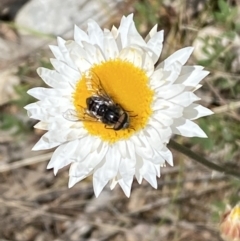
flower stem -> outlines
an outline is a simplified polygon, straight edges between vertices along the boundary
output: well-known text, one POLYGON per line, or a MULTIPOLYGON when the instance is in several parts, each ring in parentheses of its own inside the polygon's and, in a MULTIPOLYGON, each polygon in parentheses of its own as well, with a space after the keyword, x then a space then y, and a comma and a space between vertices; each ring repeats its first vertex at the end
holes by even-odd
POLYGON ((220 166, 208 160, 202 156, 199 155, 182 145, 178 143, 173 140, 170 140, 169 146, 174 149, 195 160, 196 161, 209 168, 216 171, 239 178, 240 180, 240 172, 234 171, 236 170, 229 169, 225 167, 220 166))

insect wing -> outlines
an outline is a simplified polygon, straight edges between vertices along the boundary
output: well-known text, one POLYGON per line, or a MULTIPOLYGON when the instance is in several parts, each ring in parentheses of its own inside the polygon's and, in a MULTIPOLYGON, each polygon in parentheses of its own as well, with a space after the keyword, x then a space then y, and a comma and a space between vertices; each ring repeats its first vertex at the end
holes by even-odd
POLYGON ((96 96, 99 96, 105 99, 109 102, 113 102, 111 98, 107 93, 103 87, 100 79, 98 75, 92 71, 91 71, 87 74, 86 81, 86 85, 88 90, 91 91, 92 94, 96 96))
POLYGON ((72 121, 79 121, 79 119, 78 115, 76 111, 71 109, 69 109, 63 113, 63 117, 67 120, 72 121))
POLYGON ((82 107, 80 108, 76 111, 77 110, 68 109, 67 111, 63 113, 63 117, 68 120, 71 121, 94 121, 94 122, 98 121, 98 119, 92 115, 90 114, 88 110, 82 107))

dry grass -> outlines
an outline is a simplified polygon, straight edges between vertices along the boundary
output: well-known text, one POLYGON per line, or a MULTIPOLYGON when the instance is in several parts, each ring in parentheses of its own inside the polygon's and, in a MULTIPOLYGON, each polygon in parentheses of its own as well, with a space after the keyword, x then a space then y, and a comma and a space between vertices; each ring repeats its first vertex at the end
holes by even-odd
MULTIPOLYGON (((1 115, 0 121, 5 118, 10 127, 0 131, 0 241, 43 241, 47 240, 62 241, 135 241, 170 240, 177 241, 200 240, 221 241, 218 226, 220 220, 219 215, 227 203, 233 204, 238 202, 240 186, 238 181, 224 175, 205 168, 179 153, 174 151, 175 166, 162 168, 162 177, 158 180, 158 190, 154 189, 144 181, 141 186, 134 181, 130 199, 126 198, 118 186, 111 192, 107 186, 98 199, 94 197, 91 178, 86 179, 72 188, 67 189, 68 175, 67 167, 61 170, 55 178, 51 170, 45 170, 52 153, 41 152, 33 153, 30 149, 43 133, 33 129, 34 122, 29 121, 21 106, 30 102, 25 93, 25 89, 42 84, 35 72, 36 68, 41 65, 49 66, 47 58, 48 54, 45 44, 25 54, 15 58, 11 62, 1 61, 0 66, 1 70, 16 68, 20 83, 18 91, 21 101, 17 102, 8 101, 0 106, 1 115), (15 130, 18 134, 12 135, 15 130)), ((208 133, 209 139, 204 142, 195 139, 187 140, 182 138, 176 139, 185 145, 220 164, 239 169, 238 161, 240 156, 239 149, 240 142, 236 134, 240 131, 237 123, 240 119, 238 94, 232 95, 230 83, 227 87, 218 86, 219 77, 223 77, 231 81, 239 81, 239 71, 233 73, 218 67, 218 63, 216 59, 213 65, 207 66, 212 74, 203 82, 204 88, 198 93, 204 100, 203 104, 216 112, 216 117, 205 119, 199 123, 208 133), (229 139, 224 138, 230 135, 229 139)), ((140 30, 144 35, 152 25, 152 21, 158 22, 161 28, 165 28, 166 38, 163 57, 184 46, 191 45, 199 30, 205 25, 214 23, 213 17, 208 14, 206 6, 215 1, 188 1, 192 3, 200 2, 207 5, 199 5, 183 4, 181 0, 176 0, 169 6, 160 5, 163 1, 148 0, 150 1, 128 1, 119 8, 119 12, 114 18, 109 20, 106 26, 117 23, 122 13, 126 14, 133 11, 140 30), (152 10, 151 19, 148 11, 145 16, 145 10, 152 10)), ((8 29, 16 39, 15 31, 7 24, 8 29)), ((191 59, 192 63, 198 60, 191 59)))

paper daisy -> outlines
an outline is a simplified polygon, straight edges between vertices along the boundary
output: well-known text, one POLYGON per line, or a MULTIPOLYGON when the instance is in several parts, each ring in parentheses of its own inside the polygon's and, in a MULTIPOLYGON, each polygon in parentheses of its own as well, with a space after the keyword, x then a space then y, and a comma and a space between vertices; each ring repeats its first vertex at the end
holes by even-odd
POLYGON ((144 178, 156 189, 157 183, 156 177, 160 177, 160 167, 164 166, 166 162, 173 166, 172 154, 166 146, 173 134, 177 134, 188 137, 206 137, 205 133, 192 120, 211 114, 211 111, 194 102, 200 99, 193 92, 200 87, 199 82, 209 73, 200 66, 184 66, 194 48, 189 47, 179 50, 155 67, 161 53, 163 38, 163 31, 158 31, 155 25, 144 40, 136 30, 132 14, 122 18, 119 28, 114 27, 110 30, 100 28, 96 22, 89 19, 87 33, 75 26, 74 35, 74 40, 68 42, 58 37, 58 46, 50 46, 55 57, 51 62, 55 70, 39 68, 38 74, 50 88, 34 88, 27 92, 40 101, 26 106, 29 116, 41 121, 34 127, 47 131, 37 143, 32 150, 41 150, 57 147, 47 167, 54 169, 54 175, 60 169, 67 165, 71 164, 69 172, 69 188, 89 175, 93 175, 93 186, 96 197, 98 196, 106 184, 110 183, 111 190, 118 183, 129 198, 134 176, 140 184, 144 178))

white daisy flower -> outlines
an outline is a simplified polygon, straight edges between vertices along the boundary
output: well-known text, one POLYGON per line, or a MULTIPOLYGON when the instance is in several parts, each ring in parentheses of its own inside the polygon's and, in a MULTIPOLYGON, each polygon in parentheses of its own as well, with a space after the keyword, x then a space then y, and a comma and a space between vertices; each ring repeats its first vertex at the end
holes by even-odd
POLYGON ((55 58, 50 60, 55 70, 39 68, 38 74, 50 88, 33 88, 27 92, 40 101, 26 106, 29 116, 41 121, 34 127, 47 131, 37 143, 32 150, 41 150, 57 147, 47 168, 53 168, 55 176, 60 168, 71 164, 69 172, 69 188, 89 175, 93 175, 93 187, 97 197, 108 182, 112 190, 118 182, 125 194, 129 197, 134 176, 140 184, 144 178, 156 189, 157 183, 156 177, 160 177, 160 167, 164 166, 166 162, 173 166, 172 154, 166 146, 173 134, 177 134, 188 137, 206 137, 205 133, 192 120, 211 114, 210 110, 194 102, 200 99, 193 92, 200 87, 199 82, 209 73, 200 66, 184 66, 194 48, 189 47, 179 50, 155 67, 162 50, 163 31, 158 31, 155 25, 144 40, 137 31, 131 15, 122 18, 119 28, 114 27, 110 30, 100 28, 96 22, 89 19, 87 33, 76 26, 74 32, 74 41, 68 41, 58 38, 58 46, 50 46, 55 58), (87 105, 86 100, 101 93, 104 90, 113 102, 103 99, 94 106, 87 105), (108 109, 115 108, 117 103, 118 111, 112 116, 108 109), (113 122, 103 122, 108 118, 116 117, 113 122), (100 89, 98 93, 94 92, 95 84, 100 89), (101 108, 105 109, 101 114, 97 112, 101 108))

